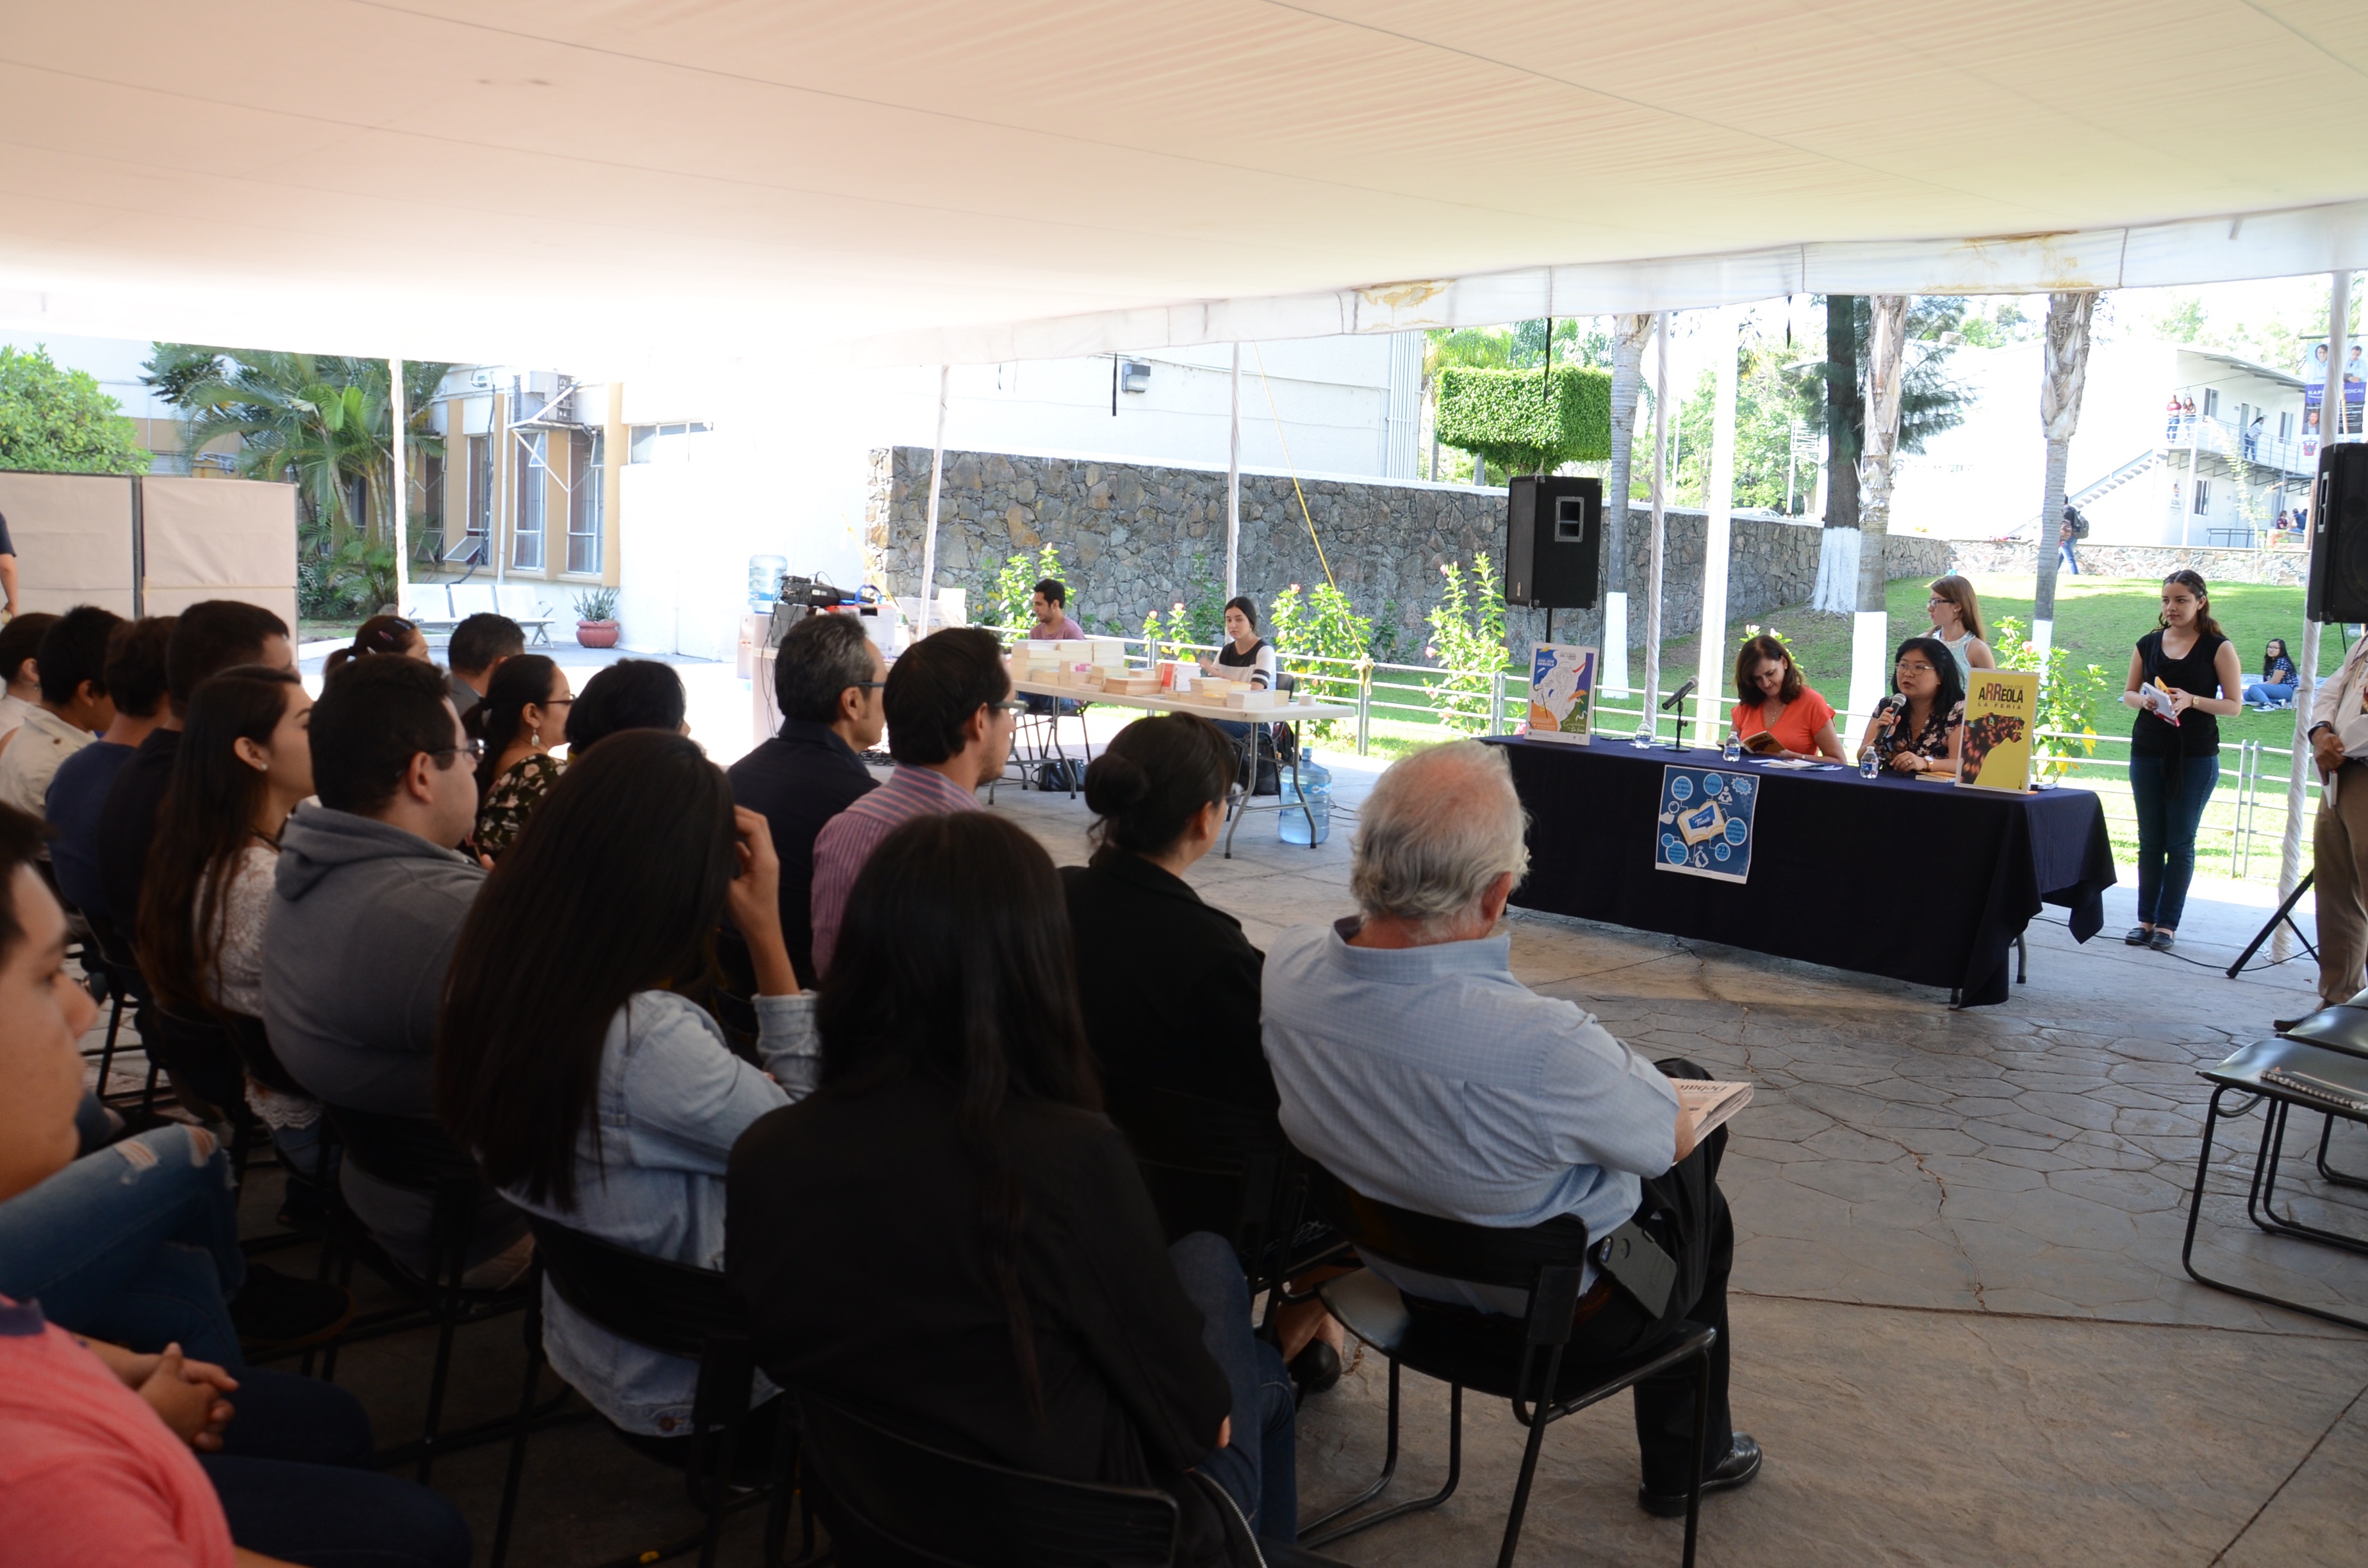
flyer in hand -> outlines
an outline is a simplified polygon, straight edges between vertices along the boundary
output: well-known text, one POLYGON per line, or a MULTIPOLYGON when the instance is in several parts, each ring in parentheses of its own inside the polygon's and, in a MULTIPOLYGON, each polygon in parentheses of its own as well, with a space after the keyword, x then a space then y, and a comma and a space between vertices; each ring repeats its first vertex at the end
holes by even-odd
POLYGON ((1656 866, 1659 869, 1740 883, 1748 881, 1755 835, 1758 781, 1748 771, 1670 765, 1665 767, 1656 831, 1656 866))
POLYGON ((2039 677, 2035 672, 1998 669, 1974 670, 1964 707, 1959 783, 1962 787, 2016 792, 2025 792, 2030 787, 2037 718, 2036 707, 2039 677))
POLYGON ((1529 736, 1535 740, 1573 744, 1591 744, 1591 713, 1598 664, 1596 648, 1550 643, 1533 644, 1529 708, 1529 736))
POLYGON ((1678 1092, 1683 1112, 1691 1119, 1696 1142, 1725 1123, 1752 1100, 1753 1085, 1742 1082, 1672 1079, 1672 1087, 1678 1092))

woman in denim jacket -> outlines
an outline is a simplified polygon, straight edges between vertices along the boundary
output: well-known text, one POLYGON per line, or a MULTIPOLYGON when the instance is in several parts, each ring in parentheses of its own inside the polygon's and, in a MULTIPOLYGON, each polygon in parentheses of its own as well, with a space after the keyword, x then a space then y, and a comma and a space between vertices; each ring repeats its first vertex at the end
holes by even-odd
MULTIPOLYGON (((800 994, 779 924, 778 862, 763 816, 734 807, 725 777, 689 738, 651 730, 612 735, 564 775, 488 881, 457 945, 436 1063, 439 1114, 507 1199, 531 1212, 633 1251, 700 1267, 723 1268, 725 1167, 733 1145, 748 1124, 807 1095, 818 1075, 811 996, 800 994), (706 973, 711 938, 727 912, 755 958, 761 1071, 734 1053, 713 1017, 677 991, 706 973)), ((613 1336, 578 1313, 546 1285, 544 1347, 554 1369, 622 1432, 688 1447, 697 1365, 613 1336)), ((770 1433, 770 1404, 743 1443, 753 1460, 770 1433)), ((755 1398, 765 1405, 777 1392, 760 1378, 755 1398)))

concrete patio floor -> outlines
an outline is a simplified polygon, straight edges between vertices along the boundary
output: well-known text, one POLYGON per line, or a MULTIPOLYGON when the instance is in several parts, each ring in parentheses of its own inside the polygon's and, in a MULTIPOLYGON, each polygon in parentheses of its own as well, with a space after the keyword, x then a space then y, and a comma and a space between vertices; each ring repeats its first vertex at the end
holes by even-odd
MULTIPOLYGON (((2368 1551, 2368 1336, 2195 1286, 2178 1263, 2206 1087, 2194 1072, 2308 1000, 2307 963, 2221 976, 2265 912, 2236 903, 2192 903, 2179 958, 2123 947, 2132 900, 2126 887, 2108 895, 2106 936, 2078 947, 2052 909, 2031 927, 2031 979, 2001 1006, 1952 1013, 1941 992, 1624 929, 1523 915, 1510 921, 1516 972, 1539 990, 1575 1000, 1651 1055, 1684 1054, 1759 1086, 1736 1127, 1723 1177, 1739 1233, 1732 1302, 1735 1417, 1769 1455, 1758 1483, 1704 1506, 1704 1564, 2358 1565, 2368 1551)), ((587 1424, 535 1437, 514 1563, 581 1565, 638 1551, 692 1528, 678 1482, 587 1424)), ((1523 1539, 1522 1562, 1674 1565, 1680 1528, 1638 1512, 1634 1431, 1623 1399, 1558 1424, 1549 1432, 1523 1539)), ((1332 841, 1315 850, 1280 844, 1271 815, 1247 821, 1232 860, 1211 857, 1190 879, 1262 943, 1281 928, 1347 914, 1349 816, 1374 771, 1349 758, 1338 765, 1332 841)), ((1467 1401, 1463 1487, 1448 1505, 1328 1548, 1348 1562, 1447 1567, 1493 1562, 1524 1435, 1501 1402, 1467 1401)), ((2258 1113, 2226 1131, 2198 1249, 2222 1274, 2340 1310, 2368 1311, 2368 1260, 2255 1233, 2241 1211, 2258 1113)), ((1310 1517, 1362 1486, 1382 1454, 1386 1370, 1371 1356, 1300 1415, 1302 1513, 1310 1517)), ((416 1430, 433 1343, 414 1335, 356 1346, 341 1367, 391 1442, 416 1430)), ((515 1400, 519 1350, 513 1318, 461 1335, 449 1421, 494 1415, 515 1400)), ((1446 1390, 1407 1376, 1406 1454, 1392 1499, 1427 1494, 1444 1472, 1446 1390)), ((496 1444, 441 1460, 434 1476, 489 1546, 505 1450, 496 1444)), ((1083 801, 1005 788, 996 801, 1065 863, 1085 857, 1083 801)), ((2304 1183, 2289 1165, 2303 1206, 2368 1235, 2368 1211, 2304 1183)), ((2338 1136, 2337 1163, 2368 1171, 2368 1136, 2338 1136)), ((754 1554, 754 1519, 734 1521, 726 1562, 754 1554)), ((249 1201, 249 1224, 268 1226, 271 1205, 249 1201)), ((310 1266, 301 1249, 272 1259, 290 1271, 310 1266)))

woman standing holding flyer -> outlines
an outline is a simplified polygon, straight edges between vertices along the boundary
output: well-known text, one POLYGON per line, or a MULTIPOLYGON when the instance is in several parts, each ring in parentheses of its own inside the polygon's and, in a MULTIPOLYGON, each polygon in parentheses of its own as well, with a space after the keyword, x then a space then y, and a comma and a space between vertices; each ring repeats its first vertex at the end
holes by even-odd
POLYGON ((2199 574, 2182 568, 2169 574, 2162 585, 2159 627, 2136 642, 2122 701, 2137 711, 2132 734, 2130 773, 2138 825, 2138 925, 2124 935, 2127 945, 2170 949, 2193 870, 2195 834, 2218 778, 2219 718, 2239 712, 2242 676, 2237 652, 2210 614, 2207 585, 2199 574))

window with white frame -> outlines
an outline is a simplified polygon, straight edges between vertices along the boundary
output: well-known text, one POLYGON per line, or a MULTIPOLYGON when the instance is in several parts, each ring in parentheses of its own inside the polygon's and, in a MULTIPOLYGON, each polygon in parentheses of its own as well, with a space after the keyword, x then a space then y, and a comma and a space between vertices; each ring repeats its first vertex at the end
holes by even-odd
POLYGON ((598 574, 602 571, 602 540, 604 517, 604 436, 601 431, 573 435, 570 443, 569 507, 566 570, 572 574, 598 574))
POLYGON ((544 566, 544 535, 548 473, 547 450, 548 431, 518 432, 514 449, 516 505, 514 519, 512 569, 541 572, 544 566))
POLYGON ((2219 406, 2219 396, 2217 389, 2207 387, 2204 391, 2202 407, 2202 413, 2206 416, 2216 416, 2219 406))
POLYGON ((2192 511, 2199 516, 2208 515, 2210 511, 2210 481, 2199 478, 2194 483, 2192 511))
POLYGON ((688 422, 632 426, 628 455, 629 463, 677 462, 693 460, 701 437, 712 433, 713 427, 711 422, 688 422))
POLYGON ((492 563, 488 541, 494 518, 492 437, 486 435, 467 436, 467 484, 466 537, 471 549, 462 558, 482 565, 492 563))
POLYGON ((2284 411, 2280 413, 2277 439, 2282 443, 2290 442, 2293 437, 2294 416, 2292 411, 2284 411))

